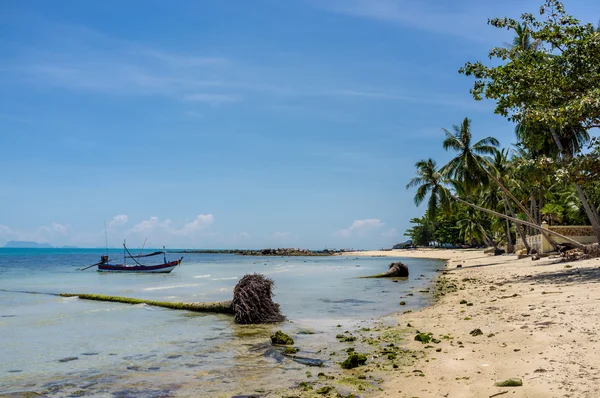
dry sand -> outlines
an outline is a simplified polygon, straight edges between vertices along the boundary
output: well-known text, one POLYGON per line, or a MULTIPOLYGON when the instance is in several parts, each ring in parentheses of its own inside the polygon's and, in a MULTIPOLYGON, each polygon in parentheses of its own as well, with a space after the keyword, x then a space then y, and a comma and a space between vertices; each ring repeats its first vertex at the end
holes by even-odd
MULTIPOLYGON (((519 260, 514 255, 494 256, 485 254, 480 250, 443 250, 427 249, 360 252, 346 253, 350 255, 418 257, 447 259, 445 277, 459 289, 445 294, 432 306, 417 312, 398 315, 400 325, 411 324, 416 331, 431 333, 436 338, 446 335, 452 336, 428 347, 429 355, 411 367, 397 370, 384 379, 383 391, 374 396, 384 397, 600 397, 600 345, 598 332, 600 327, 600 259, 554 264, 556 259, 546 258, 536 261, 527 258, 519 260), (496 387, 494 383, 511 378, 522 379, 523 385, 519 387, 496 387), (483 334, 474 336, 469 333, 479 328, 483 334), (465 300, 473 305, 460 304, 461 300, 465 300)), ((425 345, 411 339, 403 347, 422 351, 425 345)))

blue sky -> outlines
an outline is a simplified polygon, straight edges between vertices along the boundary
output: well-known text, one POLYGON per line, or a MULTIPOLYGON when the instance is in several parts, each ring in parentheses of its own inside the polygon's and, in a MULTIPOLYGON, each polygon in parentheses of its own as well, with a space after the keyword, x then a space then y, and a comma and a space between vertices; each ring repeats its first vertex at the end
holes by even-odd
MULTIPOLYGON (((486 26, 487 18, 536 12, 542 1, 342 0, 168 1, 164 0, 94 1, 3 0, 0 4, 0 170, 0 246, 8 240, 33 240, 58 245, 103 246, 105 220, 111 247, 125 239, 138 246, 148 237, 147 246, 210 248, 246 247, 381 248, 403 240, 410 219, 424 212, 413 204, 413 192, 404 189, 419 159, 432 157, 442 164, 452 156, 442 150, 442 127, 449 128, 469 116, 477 139, 492 134, 506 146, 513 141, 513 126, 493 113, 493 103, 472 101, 469 92, 472 81, 456 72, 465 62, 486 59, 488 48, 510 42, 511 34, 486 26)), ((600 19, 600 4, 593 1, 568 1, 567 11, 588 22, 600 19)))

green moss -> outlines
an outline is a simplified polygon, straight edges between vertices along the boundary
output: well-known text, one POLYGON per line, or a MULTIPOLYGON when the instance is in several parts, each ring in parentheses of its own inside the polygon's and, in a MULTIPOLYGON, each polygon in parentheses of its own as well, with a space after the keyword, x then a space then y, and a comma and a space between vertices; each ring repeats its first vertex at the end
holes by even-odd
POLYGON ((427 335, 429 334, 422 333, 418 333, 413 340, 422 342, 424 344, 429 343, 431 340, 431 336, 427 335))
POLYGON ((356 341, 356 337, 351 335, 348 336, 343 334, 339 334, 335 337, 341 342, 351 342, 356 341))
POLYGON ((277 345, 293 345, 294 341, 291 337, 284 333, 280 330, 278 330, 275 334, 270 337, 271 339, 272 344, 277 345))
POLYGON ((350 369, 355 368, 366 363, 367 359, 367 358, 364 354, 356 353, 351 353, 345 361, 341 363, 341 367, 345 369, 350 369))
POLYGON ((286 347, 283 352, 284 355, 291 355, 296 354, 299 350, 298 348, 294 347, 286 347))
POLYGON ((335 388, 331 386, 324 386, 317 390, 316 389, 316 393, 319 394, 323 395, 328 394, 333 391, 335 391, 335 388))
POLYGON ((520 379, 509 379, 495 383, 496 386, 501 387, 511 387, 522 386, 523 384, 522 380, 520 379))
POLYGON ((115 302, 130 304, 144 304, 178 310, 183 310, 199 312, 205 312, 220 313, 233 314, 233 310, 230 301, 199 303, 166 302, 139 299, 115 296, 92 294, 68 294, 60 294, 61 297, 78 297, 81 299, 98 301, 115 302))
POLYGON ((306 382, 300 382, 298 386, 304 391, 308 391, 313 389, 312 385, 306 382))

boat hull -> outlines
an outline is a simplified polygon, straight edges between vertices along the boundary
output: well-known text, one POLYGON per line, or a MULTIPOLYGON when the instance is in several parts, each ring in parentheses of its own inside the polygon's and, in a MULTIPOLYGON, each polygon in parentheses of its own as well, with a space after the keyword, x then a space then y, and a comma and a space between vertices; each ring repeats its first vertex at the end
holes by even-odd
POLYGON ((135 265, 129 266, 119 265, 103 264, 99 265, 97 271, 100 272, 109 272, 132 273, 169 273, 179 265, 181 261, 181 259, 163 264, 149 266, 143 265, 135 265))

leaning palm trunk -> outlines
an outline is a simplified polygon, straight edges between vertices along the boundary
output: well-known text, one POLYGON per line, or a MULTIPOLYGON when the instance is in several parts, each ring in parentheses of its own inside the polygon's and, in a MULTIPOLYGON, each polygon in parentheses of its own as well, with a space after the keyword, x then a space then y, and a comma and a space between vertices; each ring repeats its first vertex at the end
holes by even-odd
MULTIPOLYGON (((581 201, 587 216, 592 225, 598 243, 600 243, 600 216, 597 210, 594 206, 590 206, 590 203, 587 196, 580 185, 577 182, 573 182, 579 197, 581 201)), ((566 160, 571 160, 572 158, 571 154, 567 151, 566 151, 555 129, 551 128, 552 137, 560 152, 566 160)))
MULTIPOLYGON (((515 226, 517 230, 526 249, 527 253, 531 253, 531 248, 527 240, 526 234, 524 233, 523 229, 520 224, 515 223, 515 226)), ((516 217, 515 216, 514 210, 511 204, 506 197, 505 195, 504 197, 505 203, 508 207, 508 211, 509 210, 512 217, 516 217)))
POLYGON ((536 230, 540 232, 544 231, 548 233, 561 238, 567 241, 577 248, 581 249, 582 251, 587 252, 587 246, 568 237, 551 230, 544 229, 540 226, 534 223, 522 220, 499 213, 495 211, 491 210, 472 204, 449 193, 449 196, 453 199, 465 205, 484 212, 512 221, 518 224, 529 226, 536 230))
MULTIPOLYGON (((503 192, 515 202, 527 217, 530 223, 536 224, 536 220, 532 215, 520 201, 501 183, 499 179, 492 175, 492 173, 485 168, 483 169, 486 173, 498 186, 503 192)), ((541 234, 546 238, 556 251, 558 246, 545 230, 541 230, 541 234)), ((528 247, 528 253, 530 250, 528 247)), ((525 243, 526 239, 523 240, 525 243)))
POLYGON ((99 301, 114 302, 130 304, 144 304, 152 306, 181 310, 186 310, 196 312, 218 313, 233 314, 232 301, 208 302, 166 302, 115 296, 92 294, 80 294, 62 293, 58 296, 65 297, 77 297, 81 299, 99 301))
MULTIPOLYGON (((510 222, 509 220, 505 220, 506 229, 507 243, 507 253, 512 253, 514 252, 514 248, 510 226, 510 222)), ((506 203, 506 199, 505 198, 504 208, 506 213, 508 213, 508 211, 506 203)))
POLYGON ((259 274, 248 274, 243 277, 234 288, 233 299, 229 301, 213 302, 194 302, 190 303, 174 302, 164 302, 123 297, 91 294, 58 294, 63 297, 77 297, 81 299, 124 303, 131 304, 144 304, 179 310, 234 315, 236 323, 245 324, 278 323, 286 319, 280 312, 279 304, 272 302, 272 289, 275 282, 259 274))

